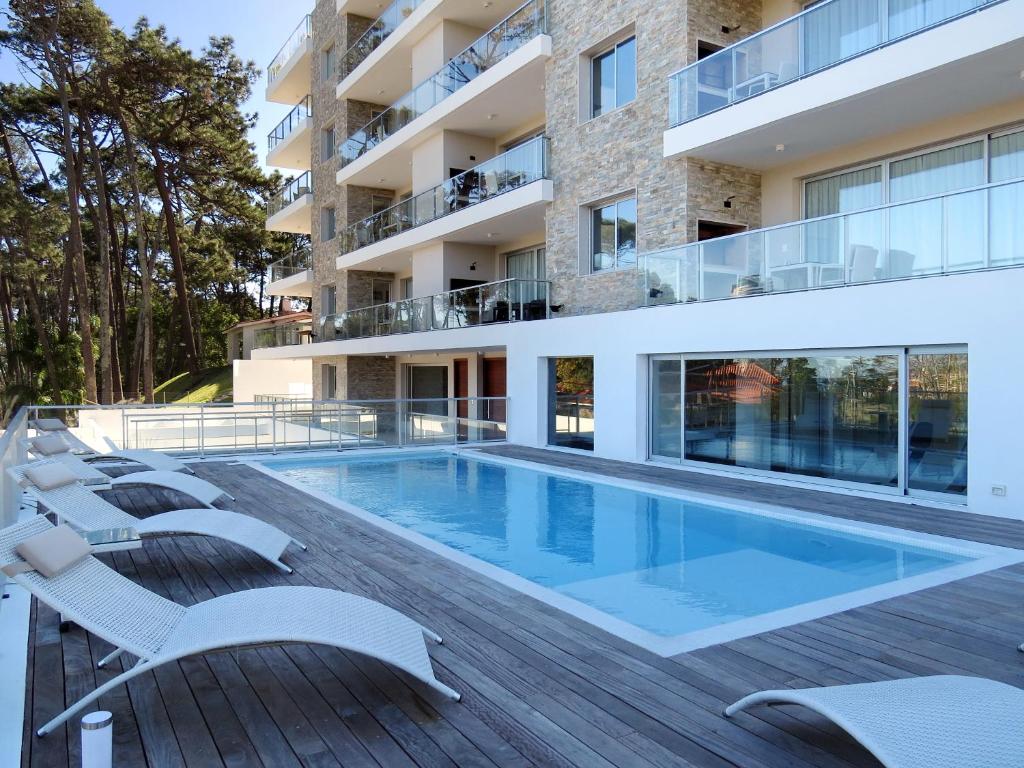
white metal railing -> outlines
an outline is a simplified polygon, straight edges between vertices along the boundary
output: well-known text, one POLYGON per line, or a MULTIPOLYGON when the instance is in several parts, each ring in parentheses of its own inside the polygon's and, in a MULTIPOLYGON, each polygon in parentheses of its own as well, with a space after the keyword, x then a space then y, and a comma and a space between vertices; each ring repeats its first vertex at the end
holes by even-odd
POLYGON ((1024 265, 1024 180, 991 184, 963 191, 764 228, 641 255, 637 263, 642 279, 641 306, 704 301, 924 277, 1024 265))
POLYGON ((830 0, 826 0, 669 75, 669 124, 673 127, 792 82, 1004 0, 830 0))
POLYGON ((200 457, 253 452, 394 447, 505 441, 507 433, 508 398, 455 398, 340 401, 267 395, 249 403, 88 406, 28 406, 29 418, 56 417, 75 427, 86 442, 103 441, 124 449, 149 449, 178 455, 200 457))

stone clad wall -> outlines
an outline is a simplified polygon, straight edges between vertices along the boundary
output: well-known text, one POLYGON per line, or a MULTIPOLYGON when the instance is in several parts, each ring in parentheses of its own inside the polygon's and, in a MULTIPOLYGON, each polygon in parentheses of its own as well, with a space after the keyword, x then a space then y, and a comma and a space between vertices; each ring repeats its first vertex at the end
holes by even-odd
POLYGON ((668 76, 695 58, 697 38, 724 45, 746 37, 760 26, 761 6, 760 0, 671 0, 656 4, 602 0, 550 0, 548 5, 554 54, 546 73, 547 131, 551 141, 551 163, 556 199, 549 209, 547 225, 547 262, 555 304, 564 304, 562 314, 584 314, 619 310, 637 306, 640 280, 635 269, 589 275, 581 264, 581 207, 622 192, 636 191, 638 202, 638 249, 641 253, 678 245, 695 238, 697 215, 756 227, 759 220, 759 176, 741 170, 662 157, 663 133, 668 127, 668 76), (637 99, 619 109, 590 120, 581 120, 579 91, 582 66, 590 64, 585 52, 631 26, 637 37, 637 99), (733 194, 737 196, 727 218, 720 203, 733 194), (739 27, 727 35, 721 26, 739 27))

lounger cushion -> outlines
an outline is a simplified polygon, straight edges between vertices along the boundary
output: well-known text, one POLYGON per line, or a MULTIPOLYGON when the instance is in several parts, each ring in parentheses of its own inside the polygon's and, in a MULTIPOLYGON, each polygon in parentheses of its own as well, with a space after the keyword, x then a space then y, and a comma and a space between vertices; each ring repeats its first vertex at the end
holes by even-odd
POLYGON ((90 554, 91 549, 88 543, 71 528, 65 524, 50 529, 26 539, 16 546, 15 551, 34 570, 47 578, 51 578, 63 572, 90 554))
POLYGON ((68 429, 66 424, 59 419, 51 418, 34 420, 33 425, 37 430, 44 432, 66 431, 68 429))
POLYGON ((54 462, 44 462, 27 467, 24 472, 24 477, 41 491, 50 491, 76 482, 79 478, 71 468, 66 465, 54 462))
POLYGON ((43 456, 52 456, 69 452, 70 446, 61 435, 54 433, 49 433, 31 440, 30 444, 34 453, 43 456))

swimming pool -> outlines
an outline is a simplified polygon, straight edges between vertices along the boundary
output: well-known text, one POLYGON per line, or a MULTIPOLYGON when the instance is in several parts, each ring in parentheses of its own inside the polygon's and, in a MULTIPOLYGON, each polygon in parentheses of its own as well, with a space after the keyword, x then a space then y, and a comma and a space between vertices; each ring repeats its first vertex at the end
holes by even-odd
POLYGON ((260 464, 295 485, 368 520, 403 535, 659 653, 667 655, 813 618, 1022 560, 1023 552, 756 505, 739 505, 718 498, 681 496, 665 489, 602 479, 463 451, 265 460, 260 464))

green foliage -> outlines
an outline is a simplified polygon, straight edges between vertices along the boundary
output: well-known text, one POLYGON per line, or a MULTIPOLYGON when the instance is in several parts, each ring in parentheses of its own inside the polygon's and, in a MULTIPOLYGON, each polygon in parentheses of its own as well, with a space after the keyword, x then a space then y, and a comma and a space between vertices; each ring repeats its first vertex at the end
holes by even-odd
POLYGON ((233 387, 233 366, 223 366, 205 370, 198 374, 181 373, 160 385, 155 389, 157 402, 202 403, 230 401, 233 387))

